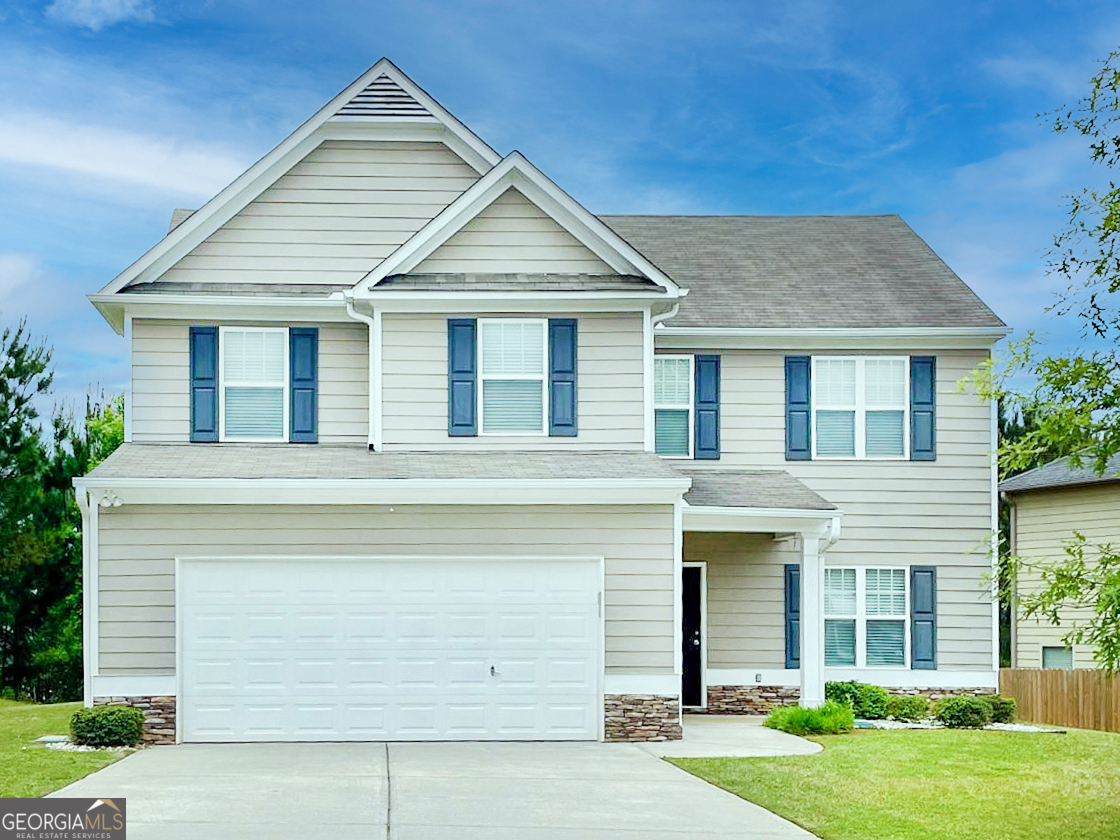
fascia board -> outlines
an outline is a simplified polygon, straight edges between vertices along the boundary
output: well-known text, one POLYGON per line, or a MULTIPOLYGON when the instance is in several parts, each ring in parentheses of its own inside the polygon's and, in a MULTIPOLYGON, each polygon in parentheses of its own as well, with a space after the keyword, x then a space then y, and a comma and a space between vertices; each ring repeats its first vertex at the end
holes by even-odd
POLYGON ((618 504, 622 498, 628 504, 673 504, 692 483, 687 479, 572 480, 536 479, 531 480, 333 479, 122 479, 87 477, 74 479, 74 487, 90 491, 91 503, 112 506, 119 504, 307 504, 310 497, 318 504, 425 504, 470 505, 583 504, 603 505, 618 504))
POLYGON ((323 140, 332 138, 358 136, 348 132, 359 130, 362 137, 372 138, 376 132, 395 132, 403 139, 409 130, 427 133, 441 127, 451 136, 471 150, 471 165, 476 168, 496 163, 500 156, 410 80, 388 60, 383 58, 361 75, 288 136, 109 283, 100 293, 114 293, 143 275, 160 274, 184 256, 203 239, 227 221, 323 140), (388 75, 432 112, 446 119, 441 126, 413 120, 407 125, 390 122, 367 124, 331 123, 330 118, 347 102, 381 74, 388 75))
POLYGON ((936 349, 987 349, 1010 333, 1010 328, 921 328, 737 328, 675 327, 660 325, 654 331, 655 346, 664 349, 685 349, 699 347, 714 349, 787 349, 793 346, 802 349, 833 348, 936 349))
POLYGON ((842 512, 835 510, 817 510, 695 506, 686 504, 683 510, 683 527, 684 531, 709 532, 798 533, 822 537, 832 531, 834 521, 842 518, 842 512))

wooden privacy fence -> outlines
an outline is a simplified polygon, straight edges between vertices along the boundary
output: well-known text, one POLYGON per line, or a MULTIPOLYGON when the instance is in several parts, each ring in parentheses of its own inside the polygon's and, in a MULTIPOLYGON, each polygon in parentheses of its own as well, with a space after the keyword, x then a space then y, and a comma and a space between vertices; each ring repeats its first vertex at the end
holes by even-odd
POLYGON ((1001 694, 1014 698, 1018 705, 1018 716, 1020 720, 1070 727, 1116 732, 1120 732, 1120 676, 1109 678, 1101 671, 1085 669, 1070 670, 1004 669, 999 673, 999 685, 1001 694))

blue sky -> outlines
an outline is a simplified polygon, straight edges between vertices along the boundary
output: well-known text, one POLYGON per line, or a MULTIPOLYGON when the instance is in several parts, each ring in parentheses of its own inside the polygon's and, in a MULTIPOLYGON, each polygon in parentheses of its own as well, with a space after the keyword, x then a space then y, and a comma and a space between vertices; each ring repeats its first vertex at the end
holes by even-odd
POLYGON ((198 207, 378 58, 385 54, 502 154, 517 148, 591 210, 600 213, 899 213, 1017 331, 1042 330, 1056 348, 1077 343, 1076 332, 1043 313, 1058 282, 1044 272, 1044 253, 1063 220, 1063 198, 1095 177, 1079 139, 1054 137, 1036 117, 1082 94, 1098 60, 1120 45, 1120 8, 1113 2, 728 2, 640 0, 533 2, 194 0, 8 0, 0 6, 0 323, 23 317, 55 347, 58 395, 73 399, 95 382, 119 390, 125 382, 124 344, 85 300, 163 235, 173 207, 198 207))

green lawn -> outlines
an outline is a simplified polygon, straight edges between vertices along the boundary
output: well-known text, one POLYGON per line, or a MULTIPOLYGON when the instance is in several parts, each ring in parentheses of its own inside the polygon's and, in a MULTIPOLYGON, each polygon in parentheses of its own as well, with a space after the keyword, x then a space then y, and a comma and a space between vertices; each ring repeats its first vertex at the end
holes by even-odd
POLYGON ((1120 735, 1074 730, 1064 735, 985 731, 857 731, 846 735, 813 737, 825 750, 817 755, 779 758, 675 759, 677 766, 795 822, 827 840, 1104 840, 1120 839, 1120 735))
POLYGON ((34 742, 39 736, 51 734, 64 735, 68 733, 70 717, 81 703, 42 705, 0 700, 0 797, 36 797, 57 789, 113 762, 126 753, 103 750, 84 752, 67 752, 52 750, 34 742))

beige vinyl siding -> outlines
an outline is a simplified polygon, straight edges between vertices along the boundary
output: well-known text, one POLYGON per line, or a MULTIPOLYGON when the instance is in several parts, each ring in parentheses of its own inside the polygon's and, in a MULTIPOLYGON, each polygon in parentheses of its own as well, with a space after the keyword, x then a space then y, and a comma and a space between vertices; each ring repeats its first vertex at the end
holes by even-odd
MULTIPOLYGON (((1099 485, 1046 489, 1014 495, 1016 532, 1014 549, 1028 562, 1043 562, 1064 559, 1064 545, 1072 540, 1074 530, 1084 535, 1090 546, 1107 545, 1120 546, 1120 482, 1099 485)), ((1074 623, 1091 615, 1091 609, 1067 609, 1062 612, 1063 625, 1057 626, 1034 619, 1018 619, 1016 625, 1016 667, 1041 667, 1041 646, 1066 646, 1062 639, 1074 623)), ((1096 667, 1093 646, 1077 645, 1074 649, 1074 667, 1096 667)), ((1037 571, 1024 573, 1017 582, 1020 592, 1038 591, 1040 576, 1037 571)))
POLYGON ((393 513, 387 507, 277 506, 128 506, 104 510, 100 517, 99 568, 99 610, 100 669, 103 675, 169 674, 174 672, 174 557, 196 555, 366 555, 531 556, 552 555, 605 557, 605 658, 607 673, 672 674, 674 655, 673 507, 669 506, 551 506, 497 507, 397 506, 393 513))
POLYGON ((440 246, 414 269, 413 273, 510 273, 611 274, 615 273, 591 251, 512 186, 507 191, 440 246))
MULTIPOLYGON (((937 460, 930 462, 841 460, 785 461, 784 353, 776 351, 713 351, 721 356, 721 460, 689 462, 694 468, 754 468, 786 470, 844 512, 840 540, 826 553, 827 564, 859 566, 936 566, 938 570, 938 668, 943 669, 992 669, 992 611, 989 589, 990 560, 987 553, 991 524, 990 408, 973 393, 959 390, 957 382, 988 356, 985 351, 924 351, 917 346, 912 353, 937 356, 937 460)), ((852 350, 828 355, 902 355, 865 350, 852 350)), ((795 349, 788 355, 807 355, 795 349)), ((784 609, 779 599, 774 609, 784 609)))
POLYGON ((442 143, 424 142, 326 140, 162 276, 160 280, 182 282, 354 284, 476 181, 479 174, 442 143))
POLYGON ((383 318, 383 372, 382 376, 383 434, 385 448, 430 450, 475 448, 516 449, 580 448, 585 449, 642 449, 644 442, 643 357, 642 318, 638 313, 578 315, 578 437, 568 438, 542 436, 507 436, 449 437, 447 431, 447 316, 386 314, 383 318))
MULTIPOLYGON (((177 320, 137 319, 133 321, 132 438, 134 442, 187 442, 190 434, 190 391, 189 328, 193 322, 177 320)), ((319 441, 323 443, 365 443, 368 438, 368 328, 362 324, 319 324, 319 441)))
POLYGON ((707 589, 707 668, 750 668, 783 669, 785 665, 784 592, 784 564, 800 562, 800 555, 790 542, 775 542, 770 534, 688 533, 684 537, 684 558, 686 562, 702 561, 706 563, 707 589))

